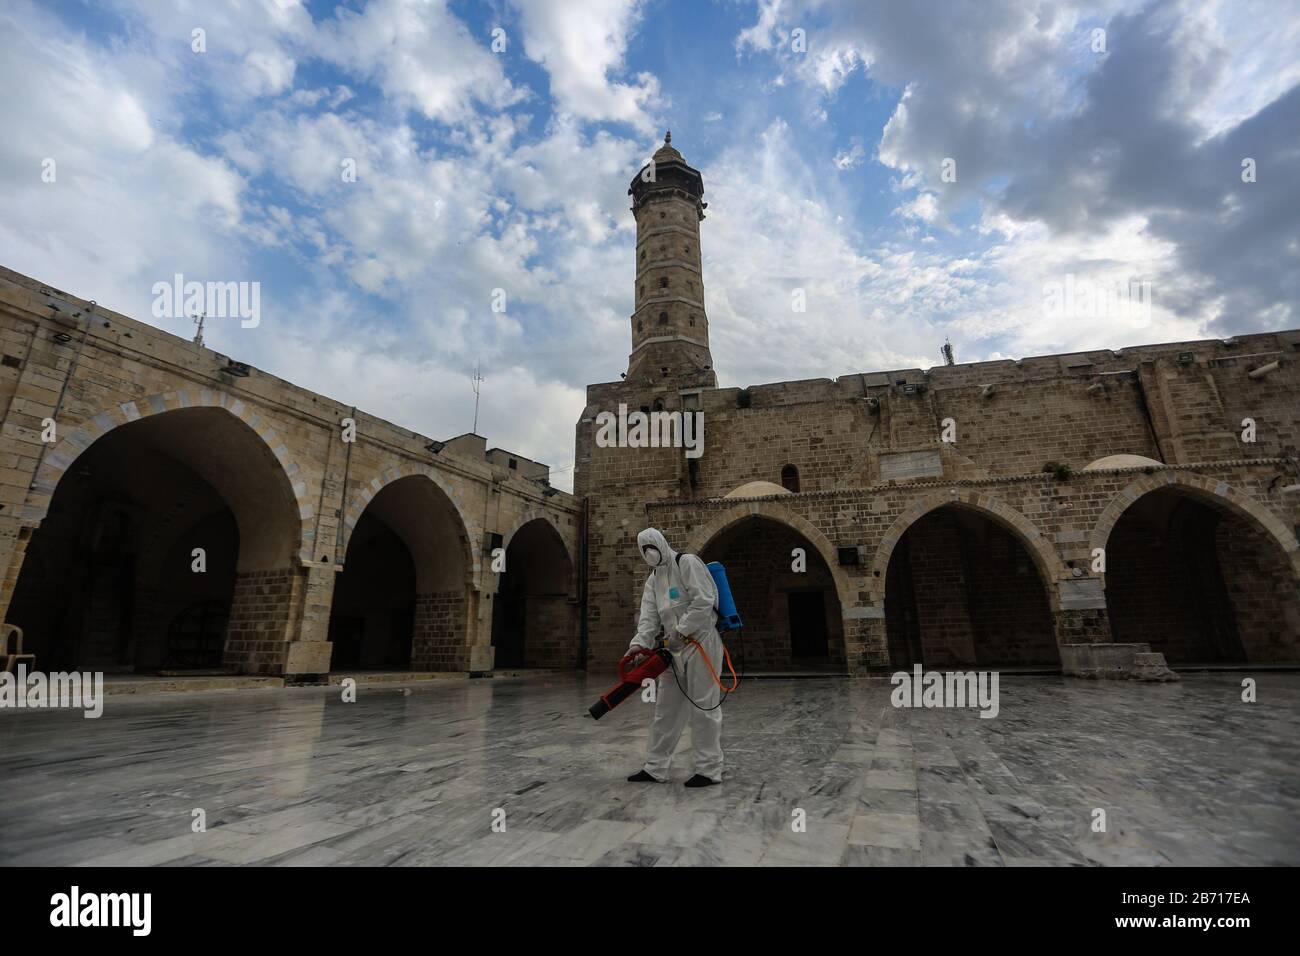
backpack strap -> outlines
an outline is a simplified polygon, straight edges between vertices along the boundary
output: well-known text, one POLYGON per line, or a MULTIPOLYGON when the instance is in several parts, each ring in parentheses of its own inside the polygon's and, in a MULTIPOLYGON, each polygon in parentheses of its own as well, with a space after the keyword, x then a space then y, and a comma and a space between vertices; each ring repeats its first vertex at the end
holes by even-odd
MULTIPOLYGON (((715 598, 713 605, 713 609, 715 613, 715 625, 721 618, 721 614, 719 606, 720 600, 720 593, 715 598)), ((675 562, 680 572, 680 565, 684 552, 677 552, 675 555, 675 562)), ((702 559, 699 560, 703 563, 702 559)), ((707 572, 707 564, 706 569, 707 572)))

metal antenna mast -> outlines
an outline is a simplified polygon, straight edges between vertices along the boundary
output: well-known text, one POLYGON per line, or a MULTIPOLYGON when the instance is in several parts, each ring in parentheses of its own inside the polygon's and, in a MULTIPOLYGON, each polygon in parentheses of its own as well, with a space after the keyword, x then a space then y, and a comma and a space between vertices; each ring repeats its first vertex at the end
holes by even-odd
POLYGON ((196 325, 197 329, 193 342, 202 348, 204 344, 203 337, 204 322, 206 317, 206 312, 200 312, 199 314, 190 316, 196 325))
POLYGON ((481 363, 477 363, 471 380, 475 398, 474 422, 472 432, 477 435, 477 423, 479 408, 479 403, 480 387, 484 379, 481 375, 481 363))

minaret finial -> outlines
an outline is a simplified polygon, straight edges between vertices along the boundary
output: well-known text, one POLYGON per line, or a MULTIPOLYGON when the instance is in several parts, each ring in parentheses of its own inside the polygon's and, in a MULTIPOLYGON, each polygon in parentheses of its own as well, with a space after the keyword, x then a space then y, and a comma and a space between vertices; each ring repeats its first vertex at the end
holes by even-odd
POLYGON ((665 138, 665 145, 671 145, 671 130, 666 131, 665 138))

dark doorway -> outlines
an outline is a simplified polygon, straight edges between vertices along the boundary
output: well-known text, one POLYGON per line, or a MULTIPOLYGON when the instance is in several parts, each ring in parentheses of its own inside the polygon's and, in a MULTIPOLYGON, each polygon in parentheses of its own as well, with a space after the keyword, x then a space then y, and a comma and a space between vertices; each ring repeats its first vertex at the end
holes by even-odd
POLYGON ((733 655, 743 657, 743 669, 749 674, 807 669, 843 671, 846 661, 839 598, 833 574, 817 547, 791 526, 770 517, 754 515, 741 519, 717 534, 698 553, 705 562, 718 561, 726 568, 736 606, 744 622, 743 634, 725 637, 733 655))
POLYGON ((535 518, 522 525, 511 538, 505 554, 505 568, 500 574, 497 593, 493 596, 492 635, 495 668, 573 667, 579 665, 577 644, 572 638, 576 629, 576 604, 570 600, 572 566, 563 542, 555 528, 544 518, 535 518))
POLYGON ((886 573, 886 628, 891 667, 920 663, 928 667, 975 665, 982 667, 1059 667, 1060 662, 1046 588, 1032 557, 1017 536, 982 513, 957 506, 943 506, 920 517, 906 530, 892 553, 886 573))
POLYGON ((788 606, 790 626, 791 658, 798 661, 815 660, 825 662, 828 658, 828 647, 824 591, 804 591, 788 593, 788 606))
POLYGON ((496 595, 492 625, 493 643, 495 649, 494 668, 520 668, 526 666, 525 641, 527 622, 527 597, 523 590, 524 578, 522 574, 507 574, 503 575, 501 588, 496 595))
POLYGON ((328 637, 333 645, 330 669, 408 669, 411 663, 416 584, 416 571, 413 558, 403 539, 377 515, 378 509, 367 509, 358 521, 349 543, 344 570, 335 581, 328 637))

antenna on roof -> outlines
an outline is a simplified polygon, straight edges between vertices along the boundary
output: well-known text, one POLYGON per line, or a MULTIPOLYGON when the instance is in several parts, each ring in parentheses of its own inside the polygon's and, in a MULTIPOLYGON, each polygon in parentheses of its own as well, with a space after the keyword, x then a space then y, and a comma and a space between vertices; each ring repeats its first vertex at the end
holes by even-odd
POLYGON ((945 337, 945 343, 941 348, 941 353, 945 361, 946 365, 951 366, 955 364, 954 350, 950 342, 945 337))
POLYGON ((481 375, 481 364, 476 362, 476 367, 473 375, 471 379, 473 391, 476 397, 475 402, 474 420, 473 424, 472 433, 477 434, 477 423, 479 408, 479 403, 480 387, 484 379, 481 375))

